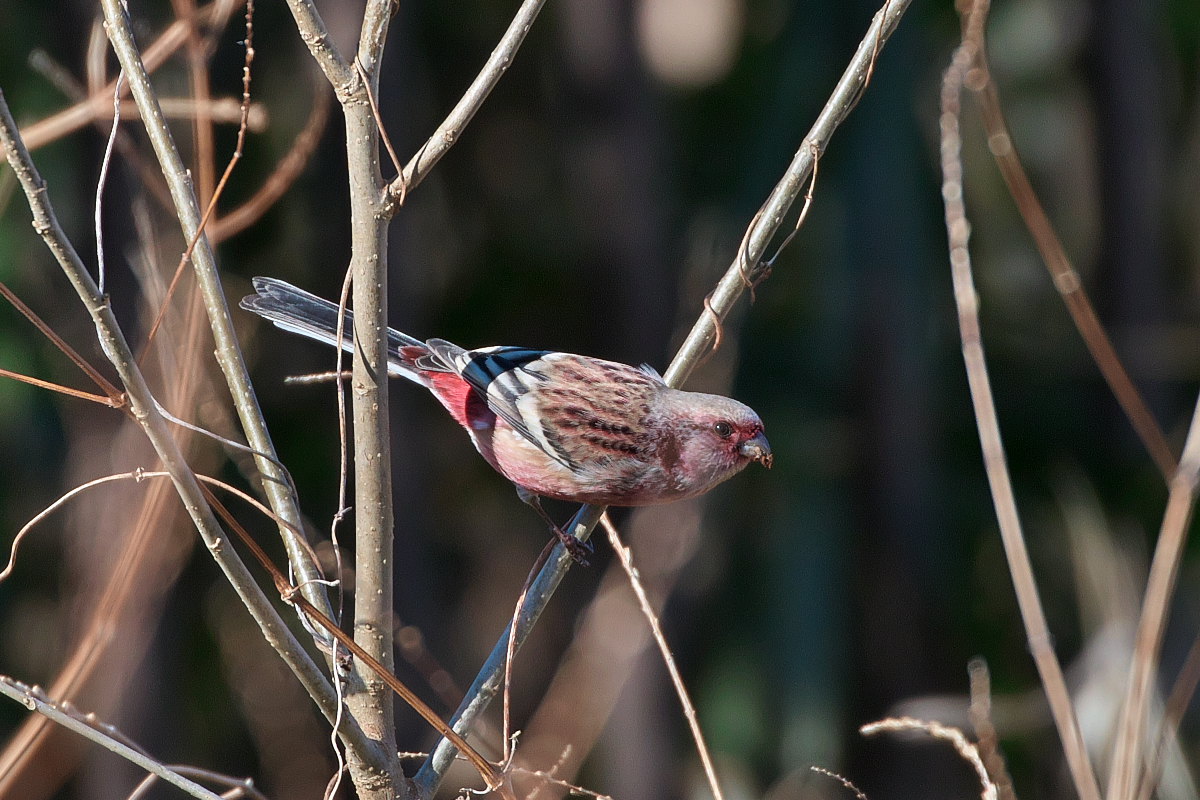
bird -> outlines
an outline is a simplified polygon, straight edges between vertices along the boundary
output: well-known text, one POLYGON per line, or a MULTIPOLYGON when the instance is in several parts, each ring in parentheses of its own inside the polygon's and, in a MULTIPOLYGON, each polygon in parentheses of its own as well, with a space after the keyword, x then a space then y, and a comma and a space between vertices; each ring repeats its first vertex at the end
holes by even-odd
MULTIPOLYGON (((466 432, 482 457, 515 486, 521 499, 534 508, 576 560, 586 562, 584 545, 555 524, 541 506, 540 498, 606 506, 635 507, 667 503, 702 495, 754 462, 771 468, 774 458, 760 418, 749 406, 725 396, 674 389, 648 364, 639 367, 570 353, 510 346, 465 349, 443 339, 420 340, 391 328, 387 329, 388 373, 425 386, 466 432)), ((255 294, 244 297, 239 305, 284 330, 336 346, 339 306, 276 278, 254 277, 255 294)), ((341 347, 352 352, 353 313, 345 311, 341 347)))

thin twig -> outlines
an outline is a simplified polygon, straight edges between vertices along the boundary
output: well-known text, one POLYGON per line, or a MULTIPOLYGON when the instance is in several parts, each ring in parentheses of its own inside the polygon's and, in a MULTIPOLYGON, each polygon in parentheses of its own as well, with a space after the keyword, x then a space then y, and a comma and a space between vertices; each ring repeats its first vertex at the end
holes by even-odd
POLYGON ((976 747, 957 729, 937 722, 901 717, 881 720, 861 727, 859 732, 866 737, 884 732, 922 731, 935 738, 949 742, 964 760, 973 767, 981 784, 982 800, 997 800, 997 788, 990 778, 976 747))
POLYGON ((971 36, 965 35, 944 75, 941 96, 941 156, 945 212, 953 284, 964 359, 985 466, 1003 543, 1031 651, 1051 709, 1077 792, 1083 800, 1099 800, 1100 792, 1061 668, 1056 656, 1027 551, 1008 471, 982 345, 977 297, 970 265, 969 228, 963 198, 960 120, 961 106, 960 95, 967 72, 977 57, 971 36))
MULTIPOLYGON (((167 312, 181 277, 201 237, 207 230, 210 221, 215 213, 217 204, 234 169, 243 156, 251 99, 250 91, 252 74, 251 67, 255 56, 253 19, 254 13, 254 0, 246 0, 243 75, 243 89, 241 101, 239 125, 234 150, 218 183, 200 195, 208 197, 204 213, 198 225, 178 263, 174 274, 160 303, 159 309, 146 337, 147 345, 152 341, 167 312)), ((211 144, 211 125, 206 124, 200 128, 210 133, 204 140, 211 144)), ((196 79, 197 83, 207 87, 207 82, 196 79)), ((204 172, 212 172, 210 168, 204 172)))
MULTIPOLYGON (((851 109, 882 46, 895 29, 912 0, 888 0, 874 18, 842 76, 782 178, 757 216, 747 238, 746 255, 759 260, 786 217, 787 211, 804 190, 816 156, 824 152, 833 134, 851 109)), ((679 387, 704 356, 716 332, 716 323, 726 316, 745 290, 740 260, 736 257, 712 294, 712 316, 705 309, 664 375, 669 385, 679 387)), ((455 731, 467 732, 500 689, 510 634, 507 625, 452 719, 455 731)), ((532 586, 517 629, 516 648, 522 644, 573 562, 560 543, 532 586)), ((453 761, 454 750, 444 739, 435 747, 429 760, 421 768, 414 779, 422 796, 431 796, 453 761)), ((583 506, 563 530, 585 541, 603 514, 603 507, 583 506)))
POLYGON ((999 747, 999 738, 992 719, 991 686, 990 674, 986 662, 981 658, 974 658, 968 665, 970 696, 968 715, 975 732, 977 747, 987 771, 997 788, 999 800, 1017 800, 1010 775, 999 747))
POLYGON ((99 292, 105 294, 106 287, 106 262, 103 244, 104 239, 101 218, 103 206, 103 191, 107 181, 108 171, 111 164, 114 148, 120 128, 121 112, 121 90, 124 74, 119 71, 115 84, 113 95, 113 113, 112 124, 106 142, 96 187, 93 218, 95 239, 99 292))
POLYGON ((192 796, 204 800, 223 800, 220 796, 172 770, 165 765, 92 725, 60 709, 36 687, 25 685, 5 676, 0 676, 0 693, 24 705, 27 709, 40 713, 59 725, 105 748, 166 781, 192 796))
POLYGON ((714 800, 723 800, 723 796, 710 753, 704 739, 695 710, 662 630, 658 617, 651 604, 637 570, 633 564, 631 551, 622 542, 606 512, 601 519, 611 547, 617 555, 660 652, 681 705, 714 800))
POLYGON ((123 405, 123 396, 120 390, 115 386, 88 362, 13 292, 4 283, 0 282, 0 294, 29 321, 70 360, 94 382, 113 402, 114 408, 123 405))
POLYGON ((1015 148, 1000 104, 996 85, 991 75, 986 53, 985 19, 987 15, 987 2, 973 4, 971 13, 982 17, 978 23, 965 26, 976 46, 976 60, 966 87, 973 91, 980 108, 990 150, 1017 207, 1051 277, 1092 357, 1141 441, 1166 481, 1170 481, 1177 467, 1176 458, 1160 426, 1131 379, 1098 317, 1083 286, 1082 278, 1074 268, 1031 184, 1015 148))
POLYGON ((331 94, 328 88, 322 84, 316 87, 313 100, 313 106, 303 128, 294 140, 290 149, 278 163, 275 169, 248 200, 211 223, 208 229, 209 235, 214 243, 220 243, 247 228, 261 217, 285 192, 294 182, 308 163, 318 144, 328 118, 331 94))
POLYGON ((476 77, 450 113, 386 189, 387 197, 383 211, 389 217, 395 214, 403 197, 420 183, 433 167, 458 140, 464 130, 507 70, 546 0, 524 0, 504 34, 476 77))
MULTIPOLYGON (((181 776, 205 780, 209 782, 229 787, 229 791, 221 795, 222 800, 235 800, 247 796, 253 800, 270 800, 267 796, 255 787, 251 778, 240 779, 212 771, 186 765, 168 765, 169 769, 181 776)), ((158 783, 158 775, 150 774, 123 800, 141 800, 158 783)))

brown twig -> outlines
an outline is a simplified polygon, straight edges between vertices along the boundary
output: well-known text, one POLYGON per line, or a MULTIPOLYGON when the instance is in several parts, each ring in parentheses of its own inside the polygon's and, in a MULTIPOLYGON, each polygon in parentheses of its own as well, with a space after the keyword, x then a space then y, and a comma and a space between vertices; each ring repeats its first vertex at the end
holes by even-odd
POLYGON ((304 126, 293 142, 291 147, 253 195, 238 207, 210 222, 208 229, 210 237, 214 243, 220 243, 245 229, 258 220, 268 209, 272 207, 294 182, 307 165, 316 149, 327 122, 331 103, 329 89, 322 85, 314 92, 313 105, 304 126))
MULTIPOLYGON (((974 94, 980 109, 989 147, 1007 187, 1052 279, 1092 357, 1139 438, 1166 481, 1170 481, 1177 467, 1176 458, 1161 428, 1131 379, 1098 317, 1084 288, 1082 279, 1072 264, 1032 186, 1010 135, 987 59, 985 26, 982 22, 965 26, 976 50, 976 57, 966 84, 974 94)), ((978 3, 972 13, 981 15, 986 20, 986 3, 978 3)))
POLYGON ((989 670, 985 661, 979 657, 971 660, 968 666, 970 689, 970 702, 968 708, 968 715, 977 740, 977 747, 987 771, 997 788, 999 800, 1017 800, 1010 776, 1003 756, 1000 751, 999 740, 991 715, 991 686, 989 670))
MULTIPOLYGON (((968 71, 977 59, 973 37, 966 33, 944 75, 941 93, 941 162, 943 177, 942 193, 949 243, 949 254, 962 348, 984 462, 1000 532, 1031 652, 1048 699, 1076 789, 1082 800, 1100 800, 1100 791, 1079 726, 1060 665, 1055 654, 1024 539, 1008 470, 982 344, 977 297, 972 274, 968 244, 970 227, 964 206, 960 122, 961 108, 960 95, 968 71)), ((982 25, 981 3, 977 3, 969 25, 982 25)))
POLYGON ((0 294, 24 316, 50 341, 106 394, 113 408, 124 406, 124 394, 88 362, 15 294, 4 283, 0 282, 0 294))
POLYGON ((631 551, 623 544, 615 527, 606 513, 600 518, 611 546, 617 556, 638 602, 639 607, 648 624, 681 705, 699 758, 714 800, 723 800, 723 796, 710 753, 704 739, 695 710, 664 635, 658 617, 651 604, 637 570, 633 564, 631 551))
MULTIPOLYGON (((499 789, 506 779, 503 773, 481 755, 463 739, 422 700, 379 661, 347 634, 338 627, 336 623, 309 603, 261 547, 211 491, 205 487, 206 500, 251 553, 254 558, 269 574, 283 601, 297 606, 309 620, 321 627, 364 664, 380 680, 442 735, 452 738, 456 747, 476 768, 492 790, 499 789)), ((205 482, 233 492, 263 513, 275 518, 273 512, 250 496, 216 480, 202 478, 205 482)))
MULTIPOLYGON (((45 119, 27 126, 22 132, 27 149, 34 150, 107 116, 111 109, 115 83, 111 82, 100 87, 92 87, 87 99, 45 119)), ((222 0, 217 0, 199 11, 194 18, 177 20, 165 29, 143 54, 147 71, 154 72, 181 47, 185 44, 189 32, 196 23, 223 25, 222 15, 230 5, 222 0)))
MULTIPOLYGON (((165 293, 154 321, 147 335, 147 346, 152 341, 169 308, 172 297, 199 241, 215 212, 217 203, 222 194, 233 171, 243 155, 251 100, 250 90, 252 73, 251 68, 255 54, 253 43, 254 0, 246 0, 244 47, 245 51, 242 74, 243 89, 240 108, 240 121, 234 150, 216 187, 211 186, 211 176, 207 190, 202 188, 200 198, 207 198, 205 211, 180 260, 165 293)), ((206 135, 198 136, 198 149, 203 159, 210 162, 210 166, 203 172, 211 174, 212 133, 210 124, 202 124, 197 119, 197 132, 206 131, 206 135)), ((193 74, 193 84, 207 91, 207 77, 200 79, 193 74)), ((190 0, 177 0, 177 2, 190 2, 190 0)))

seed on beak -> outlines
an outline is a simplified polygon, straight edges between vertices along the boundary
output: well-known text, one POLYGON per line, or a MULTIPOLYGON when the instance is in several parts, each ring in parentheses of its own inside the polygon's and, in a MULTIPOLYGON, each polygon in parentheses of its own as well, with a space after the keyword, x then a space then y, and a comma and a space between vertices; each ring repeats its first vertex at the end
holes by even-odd
POLYGON ((773 454, 770 446, 764 434, 760 432, 740 445, 739 452, 743 457, 759 462, 769 469, 773 463, 773 454))

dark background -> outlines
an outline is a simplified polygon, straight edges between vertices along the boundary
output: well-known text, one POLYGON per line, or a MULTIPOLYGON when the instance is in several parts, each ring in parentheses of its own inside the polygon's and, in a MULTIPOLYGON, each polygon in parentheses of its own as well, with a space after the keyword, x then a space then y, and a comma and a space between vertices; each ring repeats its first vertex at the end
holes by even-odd
MULTIPOLYGON (((955 324, 937 175, 937 89, 959 31, 950 3, 915 2, 881 55, 870 87, 821 160, 811 213, 751 305, 744 299, 728 323, 723 351, 688 386, 726 391, 759 411, 775 450, 774 470, 752 469, 672 517, 702 513, 698 549, 686 562, 663 619, 732 797, 840 796, 844 789, 807 770, 812 763, 841 772, 874 799, 977 796, 971 773, 940 744, 859 738, 857 726, 898 710, 962 725, 968 659, 983 655, 992 669, 999 725, 1021 797, 1071 796, 1014 601, 981 464, 955 324)), ((876 11, 873 3, 766 0, 555 0, 544 11, 508 73, 460 141, 409 199, 391 227, 391 318, 398 329, 471 347, 501 343, 553 348, 664 368, 735 252, 745 227, 789 161, 876 11)), ((1200 375, 1197 325, 1200 6, 1190 2, 999 0, 990 25, 990 54, 1017 147, 1128 368, 1179 451, 1200 375)), ((1110 397, 1006 196, 969 105, 965 161, 984 337, 1019 506, 1058 651, 1085 715, 1084 734, 1101 750, 1123 686, 1124 650, 1166 494, 1164 484, 1110 397)), ((146 648, 114 682, 130 688, 92 706, 161 758, 257 778, 270 797, 318 796, 329 771, 322 730, 297 698, 297 722, 272 739, 255 720, 256 697, 295 691, 253 634, 215 567, 179 520, 180 552, 145 611, 146 648)), ((421 389, 392 384, 397 538, 397 612, 459 685, 467 684, 498 632, 547 533, 421 389)), ((0 673, 50 683, 78 638, 108 546, 127 526, 80 507, 42 523, 0 593, 0 673)), ((402 159, 414 152, 459 97, 505 28, 515 3, 411 1, 394 18, 379 98, 385 126, 402 159)), ((139 465, 113 455, 117 414, 5 380, 0 396, 0 543, 72 485, 139 465)), ((335 298, 349 253, 341 121, 335 108, 313 161, 276 208, 219 249, 231 301, 247 292, 251 275, 278 276, 335 298)), ((272 433, 320 536, 336 509, 337 442, 332 388, 283 386, 283 377, 330 368, 330 353, 238 313, 272 433)), ((683 722, 660 666, 644 657, 580 780, 621 800, 703 796, 683 722)), ((271 116, 267 132, 251 136, 226 196, 226 208, 254 191, 302 124, 318 88, 283 3, 258 3, 253 94, 271 116)), ((79 77, 94 4, 0 1, 0 86, 22 125, 70 104, 28 61, 39 47, 79 77)), ((28 224, 28 211, 7 170, 0 177, 0 277, 96 363, 87 317, 28 224)), ((520 664, 516 725, 532 713, 610 557, 600 542, 593 567, 572 571, 520 664)), ((104 137, 89 127, 34 153, 65 225, 91 265, 91 207, 104 137)), ((111 294, 130 331, 146 330, 132 303, 139 177, 119 158, 105 198, 111 294)), ((83 386, 63 358, 9 308, 0 308, 0 367, 83 386)), ((116 799, 131 791, 135 773, 89 745, 80 771, 37 796, 116 799)), ((1164 648, 1169 682, 1196 629, 1195 553, 1181 572, 1181 599, 1164 648)), ((240 93, 241 27, 237 17, 219 39, 212 72, 215 95, 240 93)), ((348 48, 357 4, 321 3, 334 37, 348 48)), ((145 42, 170 18, 166 4, 132 3, 145 42)), ((400 747, 428 748, 429 732, 401 711, 400 747)), ((177 229, 160 213, 164 273, 178 260, 177 229)), ((157 76, 164 95, 187 88, 178 58, 157 76)), ((18 728, 24 710, 0 703, 0 733, 18 728)), ((233 146, 232 128, 217 128, 222 162, 233 146)), ((121 503, 97 488, 90 502, 112 510, 121 503)), ((237 470, 218 460, 210 468, 239 481, 237 470)), ((1184 726, 1194 756, 1195 718, 1184 726)))

